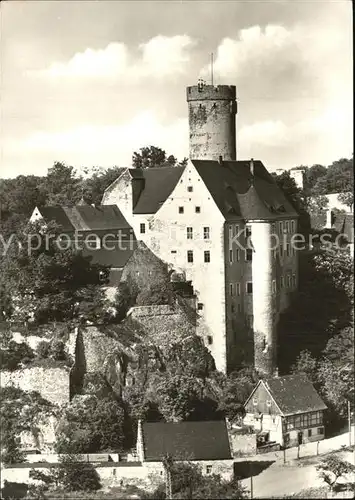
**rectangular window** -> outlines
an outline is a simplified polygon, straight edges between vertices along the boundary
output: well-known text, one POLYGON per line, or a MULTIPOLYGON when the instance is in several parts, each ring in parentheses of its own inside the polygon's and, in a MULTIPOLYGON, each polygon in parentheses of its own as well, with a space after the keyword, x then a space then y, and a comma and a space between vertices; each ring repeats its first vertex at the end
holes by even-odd
POLYGON ((272 292, 275 293, 276 293, 277 288, 276 287, 276 280, 273 280, 272 283, 272 292))
POLYGON ((185 228, 187 229, 187 239, 193 239, 193 229, 194 228, 190 227, 185 228))
POLYGON ((234 313, 235 309, 234 305, 231 305, 231 312, 234 313))
POLYGON ((289 221, 285 221, 285 232, 288 233, 289 233, 289 221))
POLYGON ((284 288, 284 278, 282 275, 280 278, 280 287, 281 289, 284 288))
POLYGON ((291 284, 291 279, 290 275, 287 275, 286 278, 286 284, 287 288, 290 288, 291 284))
POLYGON ((212 472, 212 465, 207 465, 206 468, 206 474, 211 474, 212 472))
POLYGON ((189 263, 193 263, 193 251, 189 250, 188 252, 187 250, 187 262, 189 263))
POLYGON ((203 232, 203 238, 206 240, 210 239, 210 228, 208 227, 204 227, 203 232))
POLYGON ((175 254, 178 252, 175 250, 171 250, 171 254, 175 254))
POLYGON ((295 222, 293 219, 291 222, 291 232, 294 233, 295 231, 295 222))
POLYGON ((286 255, 289 256, 290 256, 290 245, 288 242, 286 245, 286 255))
POLYGON ((229 251, 229 262, 232 263, 233 263, 233 251, 231 248, 229 251))
POLYGON ((240 282, 237 282, 236 285, 236 292, 237 296, 240 296, 241 294, 241 286, 240 282))
POLYGON ((252 260, 252 249, 246 249, 245 260, 251 262, 252 260))
POLYGON ((296 288, 296 276, 294 273, 292 276, 292 287, 295 288, 296 288))
POLYGON ((239 225, 236 225, 235 228, 235 235, 238 235, 239 233, 239 225))
POLYGON ((193 191, 193 187, 192 186, 188 186, 187 189, 188 192, 192 192, 193 191))
POLYGON ((312 429, 308 429, 308 437, 311 437, 312 435, 312 429))
POLYGON ((283 221, 280 221, 279 224, 279 229, 280 235, 283 231, 283 221))
POLYGON ((246 293, 248 294, 252 294, 253 292, 253 283, 251 282, 247 282, 246 285, 246 293))
POLYGON ((178 211, 180 214, 184 213, 184 207, 180 206, 179 205, 178 211))
POLYGON ((198 303, 198 310, 203 310, 203 303, 198 303))
POLYGON ((283 257, 283 252, 284 254, 283 250, 283 246, 281 242, 279 248, 280 257, 283 257))
POLYGON ((245 234, 246 238, 250 237, 251 235, 251 227, 250 225, 246 225, 245 228, 245 234))
POLYGON ((206 263, 210 263, 210 251, 204 251, 204 262, 206 263))
POLYGON ((323 435, 324 433, 324 429, 325 428, 321 427, 317 429, 317 433, 323 435))
POLYGON ((229 290, 230 296, 233 296, 234 294, 234 287, 233 283, 230 283, 229 286, 229 290))
POLYGON ((195 208, 195 212, 197 213, 201 213, 201 207, 200 206, 196 206, 195 208))
POLYGON ((143 234, 147 231, 146 230, 145 223, 141 223, 140 226, 140 233, 143 234))
POLYGON ((208 335, 210 336, 207 336, 207 339, 208 345, 212 345, 213 344, 213 340, 212 336, 208 335))
POLYGON ((236 249, 236 261, 238 262, 240 259, 240 250, 238 249, 236 249))

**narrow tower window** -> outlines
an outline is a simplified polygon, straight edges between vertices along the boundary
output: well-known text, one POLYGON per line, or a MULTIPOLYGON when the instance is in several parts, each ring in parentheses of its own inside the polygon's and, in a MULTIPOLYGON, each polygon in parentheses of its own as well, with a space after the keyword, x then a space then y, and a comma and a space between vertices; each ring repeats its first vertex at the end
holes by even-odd
POLYGON ((194 251, 190 250, 188 251, 187 252, 187 262, 189 263, 193 263, 193 252, 194 251))
POLYGON ((210 261, 210 251, 205 251, 204 254, 204 261, 205 263, 209 263, 210 261))
POLYGON ((193 239, 193 229, 194 228, 190 227, 185 228, 187 229, 187 239, 193 239))
POLYGON ((210 239, 210 228, 208 227, 204 227, 203 234, 204 239, 206 240, 210 239))

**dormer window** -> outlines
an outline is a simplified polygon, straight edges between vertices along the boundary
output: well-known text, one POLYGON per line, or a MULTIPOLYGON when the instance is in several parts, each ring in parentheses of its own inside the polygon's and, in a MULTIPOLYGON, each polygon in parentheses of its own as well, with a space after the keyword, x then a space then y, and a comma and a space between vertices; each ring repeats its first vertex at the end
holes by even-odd
POLYGON ((91 250, 97 250, 101 248, 101 241, 99 237, 95 234, 90 234, 86 236, 85 240, 85 244, 86 244, 88 249, 91 250))

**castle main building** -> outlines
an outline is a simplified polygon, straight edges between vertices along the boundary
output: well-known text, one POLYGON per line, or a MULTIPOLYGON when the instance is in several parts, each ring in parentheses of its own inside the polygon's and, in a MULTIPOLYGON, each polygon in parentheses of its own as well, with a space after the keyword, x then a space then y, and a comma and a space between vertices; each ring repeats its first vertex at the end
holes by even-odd
POLYGON ((297 232, 297 214, 262 163, 256 160, 236 161, 236 88, 232 86, 213 86, 200 83, 187 88, 187 99, 189 111, 190 159, 186 167, 174 167, 126 170, 106 190, 102 203, 106 205, 116 204, 134 230, 137 238, 143 240, 154 253, 192 281, 197 297, 197 309, 200 316, 198 331, 214 357, 217 369, 230 372, 246 363, 253 363, 257 371, 272 376, 276 370, 277 337, 276 330, 280 313, 288 306, 290 294, 296 291, 298 284, 298 272, 297 255, 290 242, 292 235, 297 232))

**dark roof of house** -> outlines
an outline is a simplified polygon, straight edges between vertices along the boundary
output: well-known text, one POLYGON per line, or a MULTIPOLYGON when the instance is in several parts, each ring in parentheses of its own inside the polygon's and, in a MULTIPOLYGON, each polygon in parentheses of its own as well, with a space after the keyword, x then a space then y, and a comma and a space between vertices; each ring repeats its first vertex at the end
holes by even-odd
POLYGON ((116 205, 103 205, 99 206, 83 205, 77 205, 73 207, 50 206, 40 207, 39 210, 43 218, 47 221, 53 220, 65 231, 84 231, 107 230, 122 229, 130 227, 128 223, 116 205))
POLYGON ((312 411, 324 410, 327 408, 323 401, 318 394, 313 385, 304 375, 287 375, 287 376, 264 379, 263 381, 277 405, 285 416, 290 415, 304 413, 312 411))
POLYGON ((144 187, 136 200, 133 200, 133 213, 135 214, 156 213, 157 211, 166 200, 175 187, 184 170, 184 167, 162 167, 158 168, 138 169, 128 169, 133 179, 140 179, 144 180, 144 187))
POLYGON ((123 268, 132 255, 137 245, 136 239, 131 241, 133 242, 122 248, 110 248, 90 249, 84 247, 83 251, 83 255, 92 257, 91 263, 98 264, 115 268, 123 268))
POLYGON ((266 169, 260 160, 254 160, 254 176, 250 171, 250 161, 224 161, 221 166, 218 161, 208 160, 191 160, 209 191, 222 214, 227 219, 238 217, 245 219, 273 220, 282 217, 298 217, 297 213, 266 169))
POLYGON ((147 423, 142 423, 144 453, 145 461, 161 461, 167 453, 177 460, 216 460, 231 459, 231 454, 227 429, 225 421, 199 421, 197 422, 185 422, 171 423, 161 422, 147 423))

